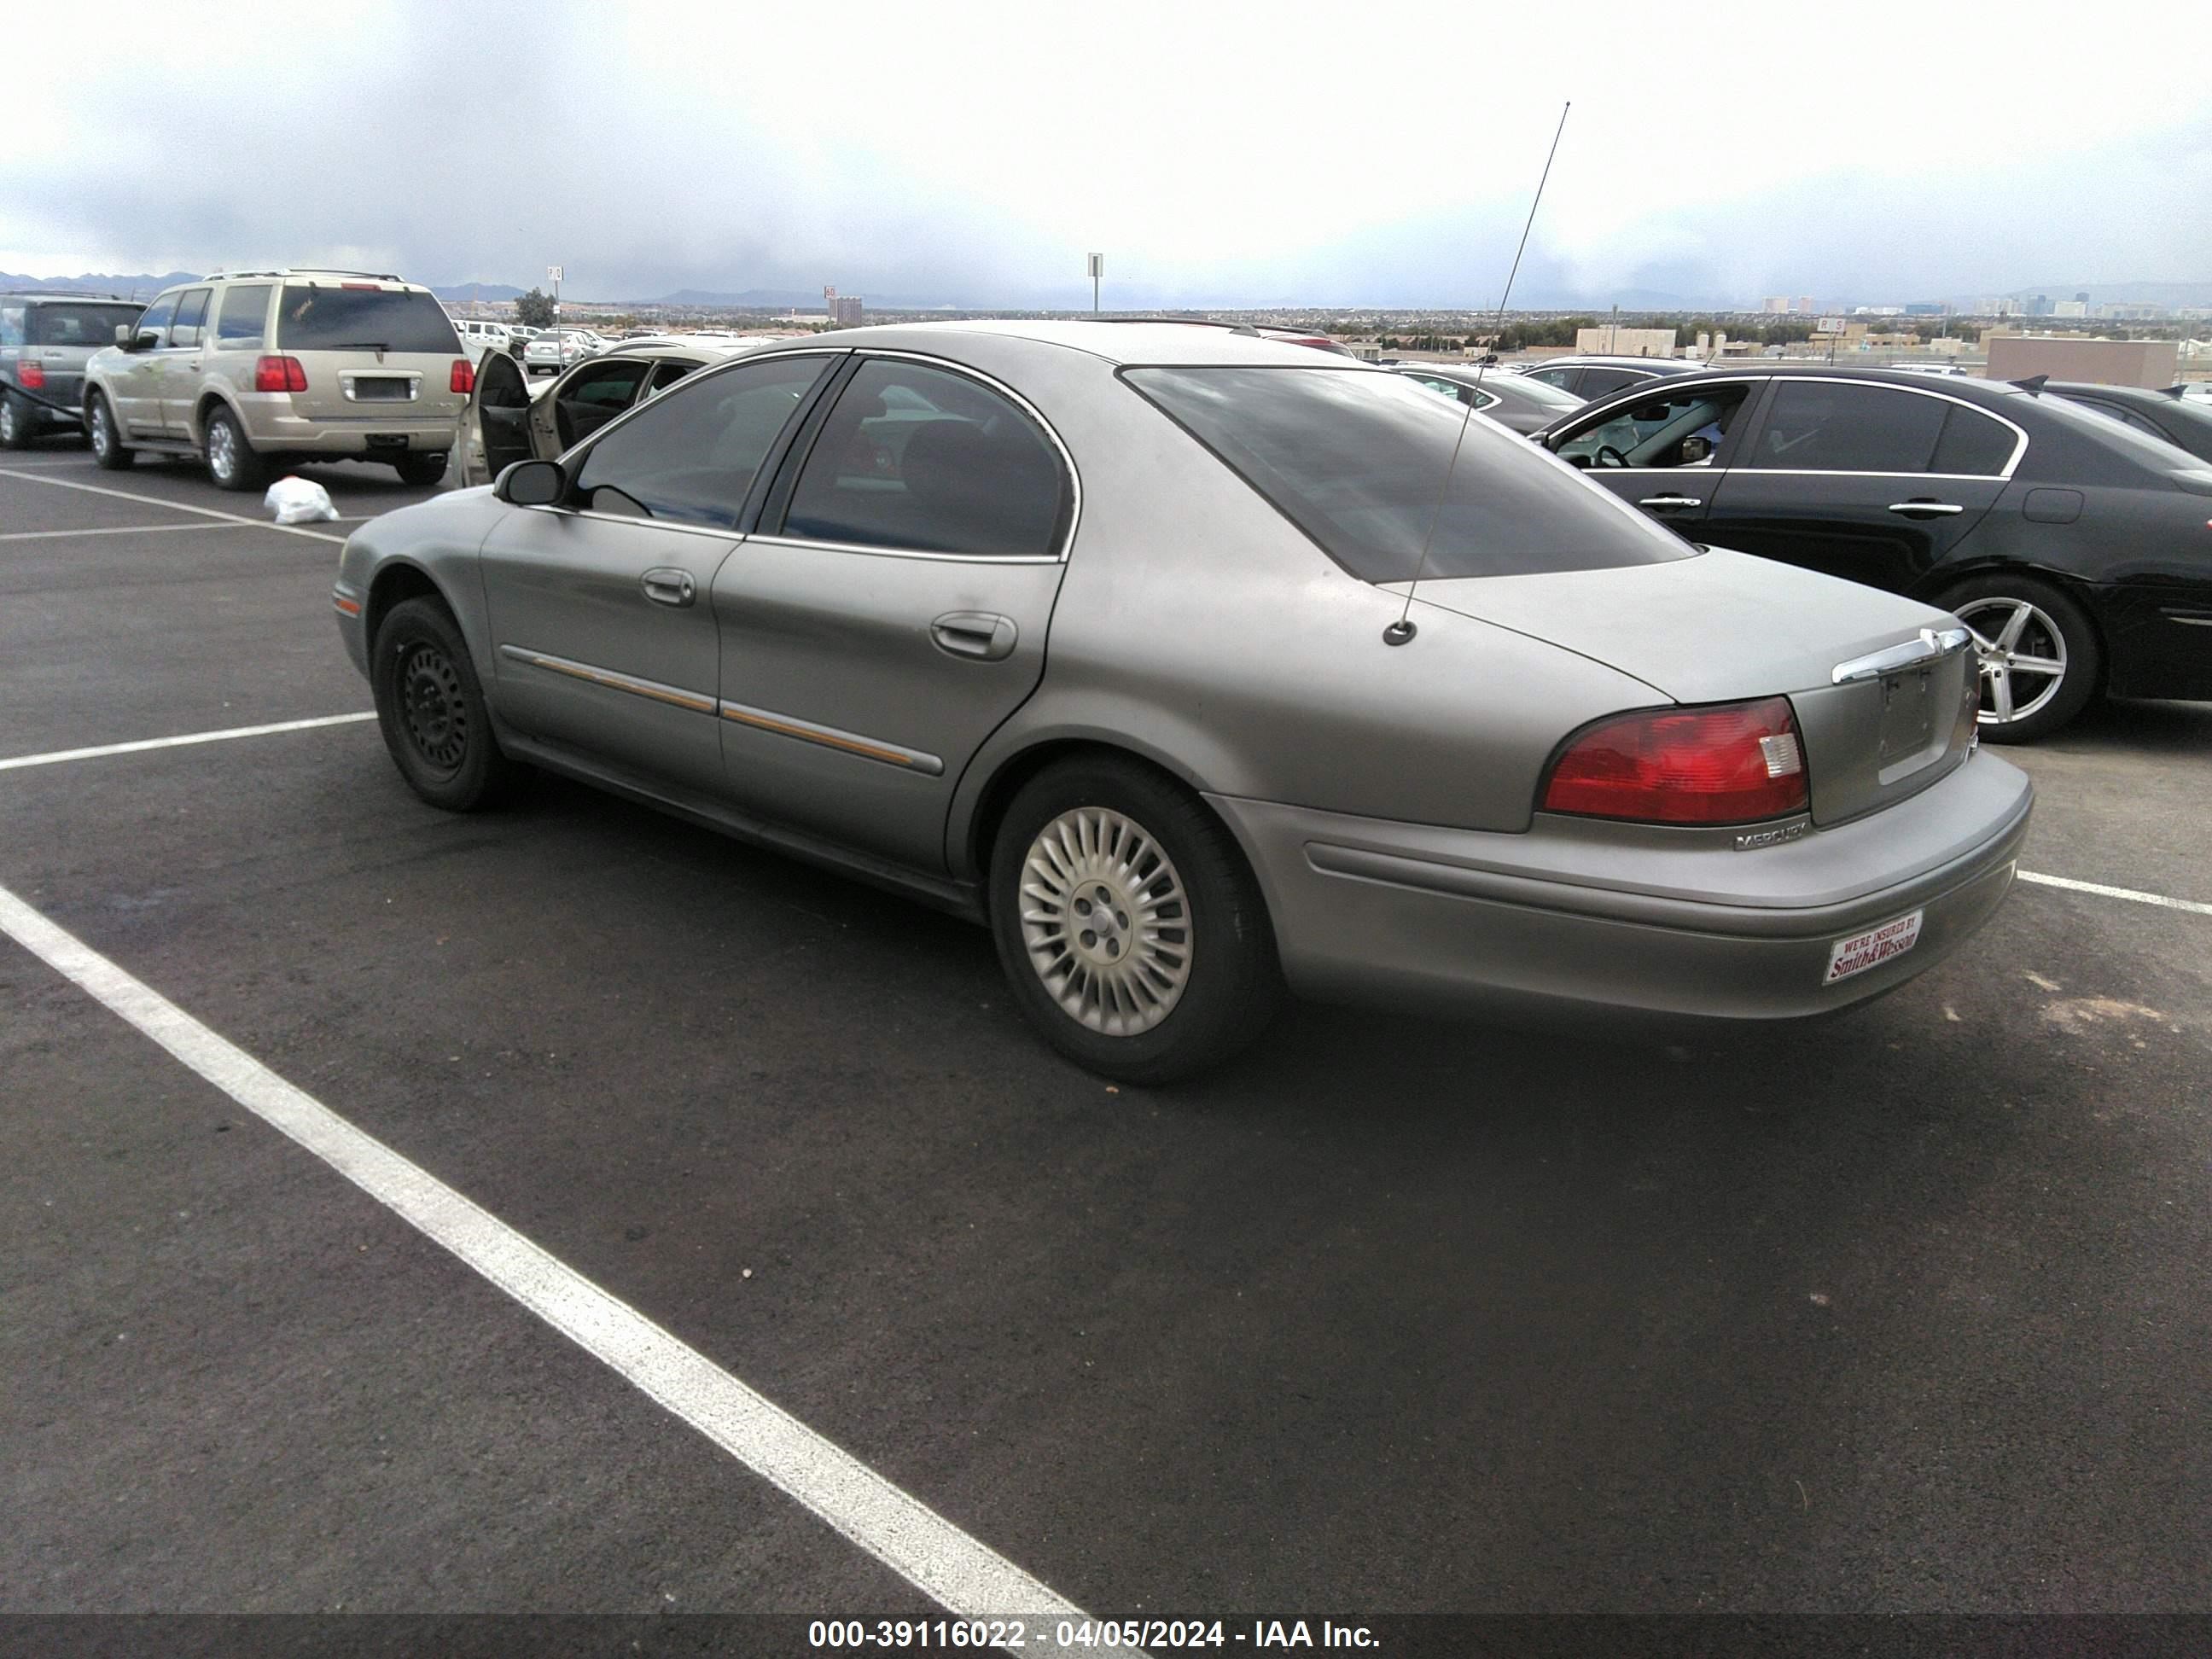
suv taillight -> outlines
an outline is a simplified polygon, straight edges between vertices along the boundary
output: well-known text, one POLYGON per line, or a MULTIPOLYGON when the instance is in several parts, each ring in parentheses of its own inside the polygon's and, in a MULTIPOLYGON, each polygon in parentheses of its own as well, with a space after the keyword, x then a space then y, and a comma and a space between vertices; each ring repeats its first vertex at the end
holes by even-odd
POLYGON ((27 390, 41 390, 46 386, 46 372, 42 363, 25 360, 18 365, 16 378, 19 386, 27 390))
POLYGON ((290 356, 264 356, 258 358, 255 368, 255 390, 264 392, 296 392, 307 391, 307 383, 303 367, 297 359, 290 356))
POLYGON ((1809 799, 1801 744, 1788 699, 1777 697, 1754 702, 1687 709, 1659 709, 1604 720, 1576 736, 1553 763, 1541 797, 1542 811, 1662 823, 1719 824, 1760 820, 1804 810, 1809 799))
POLYGON ((473 365, 470 359, 455 359, 452 363, 449 380, 449 390, 454 393, 465 395, 472 392, 475 379, 473 365))

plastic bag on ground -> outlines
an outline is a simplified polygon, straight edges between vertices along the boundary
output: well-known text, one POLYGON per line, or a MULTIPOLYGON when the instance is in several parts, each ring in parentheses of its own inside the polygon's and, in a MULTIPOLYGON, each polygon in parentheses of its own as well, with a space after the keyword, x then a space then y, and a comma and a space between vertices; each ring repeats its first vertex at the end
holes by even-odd
POLYGON ((325 487, 295 477, 286 477, 270 485, 264 496, 264 507, 271 512, 277 526, 289 526, 336 519, 339 516, 325 487))

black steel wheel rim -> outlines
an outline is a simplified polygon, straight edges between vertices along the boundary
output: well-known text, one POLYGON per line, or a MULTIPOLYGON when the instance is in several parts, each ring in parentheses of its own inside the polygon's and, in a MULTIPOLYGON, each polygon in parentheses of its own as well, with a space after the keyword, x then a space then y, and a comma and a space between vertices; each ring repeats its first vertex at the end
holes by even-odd
POLYGON ((459 769, 466 755, 469 736, 468 714, 459 676, 452 660, 435 645, 419 642, 406 650, 399 666, 398 686, 402 722, 411 746, 421 759, 435 769, 450 774, 459 769))

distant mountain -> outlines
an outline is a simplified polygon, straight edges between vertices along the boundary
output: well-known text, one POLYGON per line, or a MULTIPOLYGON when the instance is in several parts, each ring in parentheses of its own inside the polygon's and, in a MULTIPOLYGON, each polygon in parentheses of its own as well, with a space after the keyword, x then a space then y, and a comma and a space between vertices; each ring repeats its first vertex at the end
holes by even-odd
POLYGON ((198 273, 173 271, 163 275, 141 274, 123 275, 88 273, 74 276, 43 278, 0 272, 0 290, 21 292, 78 290, 146 300, 164 288, 197 279, 198 273))
POLYGON ((456 283, 447 285, 430 285, 430 291, 441 301, 458 302, 509 301, 520 297, 526 290, 510 285, 494 283, 456 283))
POLYGON ((2004 296, 2029 302, 2040 295, 2053 301, 2071 300, 2077 292, 2087 292, 2092 307, 2106 304, 2158 306, 2168 309, 2212 307, 2212 282, 2175 283, 2069 281, 2036 284, 2011 290, 2004 296))
POLYGON ((819 310, 823 297, 819 290, 754 289, 732 293, 684 289, 644 303, 697 307, 787 308, 806 307, 819 310))

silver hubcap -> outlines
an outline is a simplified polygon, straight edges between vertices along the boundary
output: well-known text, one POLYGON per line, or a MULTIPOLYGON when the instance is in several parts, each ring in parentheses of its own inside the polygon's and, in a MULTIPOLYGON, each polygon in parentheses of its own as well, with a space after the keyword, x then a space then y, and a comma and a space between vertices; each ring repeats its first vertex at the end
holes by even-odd
POLYGON ((210 468, 218 479, 228 479, 233 474, 237 462, 235 437, 228 422, 217 422, 210 425, 208 434, 208 450, 210 468))
POLYGON ((1079 807, 1063 813, 1044 827, 1028 850, 1022 873, 1021 919, 1025 949, 1042 982, 1066 1013, 1091 1030, 1118 1037, 1152 1030, 1173 1010, 1188 982, 1194 941, 1188 902, 1176 869, 1159 843, 1136 822, 1109 808, 1079 807))
POLYGON ((112 441, 104 403, 95 403, 92 408, 90 439, 95 454, 105 456, 112 441))
POLYGON ((1956 612, 1972 635, 1981 668, 1981 721, 2000 726, 2025 719, 2046 706, 2059 691, 2067 672, 2068 659, 2063 635, 2050 615, 2026 600, 1993 598, 1971 602, 1956 612))
POLYGON ((19 416, 16 406, 12 400, 0 401, 0 441, 14 442, 19 433, 19 416))

